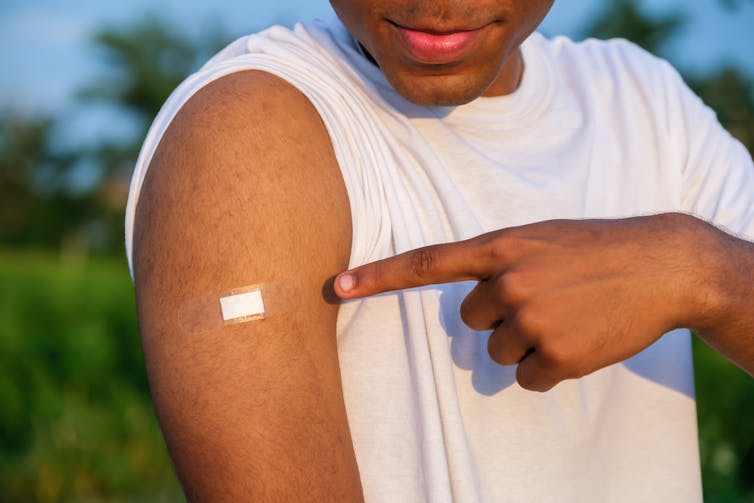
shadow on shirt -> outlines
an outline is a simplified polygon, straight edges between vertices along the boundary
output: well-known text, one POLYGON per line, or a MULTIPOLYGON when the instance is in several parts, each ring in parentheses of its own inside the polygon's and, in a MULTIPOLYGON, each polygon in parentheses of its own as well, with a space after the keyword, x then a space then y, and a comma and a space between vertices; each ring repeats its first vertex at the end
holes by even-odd
MULTIPOLYGON (((455 366, 471 372, 472 387, 479 393, 488 396, 494 395, 516 383, 516 365, 503 366, 495 363, 488 354, 486 345, 491 331, 475 331, 466 326, 460 318, 459 309, 462 300, 474 286, 474 281, 440 285, 439 312, 440 321, 450 340, 451 355, 455 366)), ((669 332, 648 348, 635 356, 619 364, 635 374, 694 399, 690 335, 686 329, 680 329, 669 332)))

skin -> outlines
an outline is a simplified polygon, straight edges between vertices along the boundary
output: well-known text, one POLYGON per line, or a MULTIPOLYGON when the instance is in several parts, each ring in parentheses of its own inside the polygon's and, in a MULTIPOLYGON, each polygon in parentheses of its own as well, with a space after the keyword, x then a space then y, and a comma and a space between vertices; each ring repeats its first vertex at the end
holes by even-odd
MULTIPOLYGON (((169 126, 151 162, 137 208, 134 237, 135 286, 144 354, 157 415, 183 487, 190 501, 358 501, 364 498, 344 406, 335 335, 337 306, 324 298, 321 284, 347 267, 350 254, 351 224, 348 198, 326 129, 313 106, 293 86, 262 72, 243 72, 218 79, 191 98, 169 126), (291 285, 285 311, 268 319, 193 333, 178 322, 191 300, 262 282, 291 285)), ((714 345, 752 372, 754 323, 751 319, 752 247, 687 216, 660 216, 633 221, 553 222, 500 231, 467 242, 442 245, 360 268, 336 282, 337 294, 346 299, 409 286, 472 278, 480 285, 462 307, 463 317, 474 328, 497 327, 491 345, 491 356, 501 362, 521 361, 519 379, 525 387, 544 390, 563 378, 579 376, 638 351, 669 327, 689 322, 714 345), (585 338, 563 338, 562 326, 588 328, 585 338), (605 318, 597 320, 582 308, 591 303, 605 318), (600 358, 577 364, 573 362, 593 350, 600 358), (605 320, 619 323, 619 334, 607 333, 605 320), (606 306, 607 293, 623 292, 619 299, 606 306), (645 292, 660 292, 666 308, 658 309, 656 297, 645 292), (564 263, 576 268, 571 271, 551 265, 564 263), (683 303, 695 306, 693 317, 683 303), (640 276, 629 280, 628 268, 640 276)), ((409 100, 421 105, 457 105, 481 96, 505 95, 516 90, 524 68, 518 46, 543 18, 552 2, 513 0, 333 0, 338 15, 372 55, 396 90, 409 100), (395 24, 437 32, 486 26, 474 51, 455 62, 431 66, 411 59, 396 37, 395 24)))

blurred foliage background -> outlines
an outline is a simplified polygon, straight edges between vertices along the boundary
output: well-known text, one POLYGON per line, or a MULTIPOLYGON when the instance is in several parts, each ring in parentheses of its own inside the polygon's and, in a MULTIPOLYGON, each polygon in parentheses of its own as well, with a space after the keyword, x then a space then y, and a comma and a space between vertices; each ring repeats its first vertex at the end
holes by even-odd
MULTIPOLYGON (((110 72, 78 93, 81 106, 115 106, 135 119, 138 126, 131 137, 90 141, 75 145, 58 142, 56 132, 65 127, 65 118, 52 116, 24 116, 8 107, 0 109, 0 501, 17 502, 183 501, 153 415, 140 349, 132 288, 123 254, 122 222, 129 178, 142 139, 162 103, 179 82, 230 39, 215 27, 198 36, 181 32, 164 19, 146 18, 132 24, 104 28, 91 41, 109 63, 110 72)), ((754 501, 754 380, 695 340, 700 447, 702 456, 705 500, 724 502, 754 501)), ((705 75, 684 75, 687 81, 717 113, 724 126, 754 153, 754 81, 735 67, 724 67, 705 75)), ((662 56, 666 45, 685 24, 685 12, 648 17, 634 0, 614 0, 583 32, 583 36, 625 37, 662 56)), ((736 0, 721 1, 721 8, 736 9, 736 0)))

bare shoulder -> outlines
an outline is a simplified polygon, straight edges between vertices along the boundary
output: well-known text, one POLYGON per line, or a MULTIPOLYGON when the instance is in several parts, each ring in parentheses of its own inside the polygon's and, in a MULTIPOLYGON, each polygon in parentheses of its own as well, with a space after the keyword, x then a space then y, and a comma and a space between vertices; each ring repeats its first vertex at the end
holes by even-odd
POLYGON ((312 104, 292 86, 270 74, 248 71, 221 78, 192 97, 169 126, 151 162, 138 202, 134 234, 134 268, 142 343, 155 405, 167 443, 189 498, 202 501, 287 500, 338 494, 352 501, 361 490, 345 413, 335 341, 336 308, 322 298, 323 281, 347 266, 350 251, 351 227, 348 198, 327 131, 312 104), (287 284, 289 295, 280 301, 282 315, 272 318, 202 331, 178 323, 193 299, 209 298, 249 284, 287 284))
MULTIPOLYGON (((248 71, 221 78, 198 93, 182 108, 165 134, 152 160, 138 203, 134 242, 138 256, 148 227, 139 224, 156 219, 179 219, 165 221, 180 237, 195 240, 194 250, 202 256, 186 255, 191 261, 228 260, 231 242, 248 240, 248 231, 252 226, 261 227, 279 242, 274 247, 289 250, 291 244, 307 245, 300 240, 312 230, 312 220, 320 217, 329 224, 318 230, 318 240, 331 229, 337 242, 350 244, 350 217, 347 196, 327 132, 315 109, 303 95, 289 84, 264 72, 248 71), (222 243, 203 241, 200 236, 208 236, 203 227, 228 234, 222 243), (222 249, 223 253, 206 253, 222 249)), ((138 266, 135 271, 137 284, 143 279, 138 266)), ((149 260, 143 255, 135 260, 143 265, 149 260)))

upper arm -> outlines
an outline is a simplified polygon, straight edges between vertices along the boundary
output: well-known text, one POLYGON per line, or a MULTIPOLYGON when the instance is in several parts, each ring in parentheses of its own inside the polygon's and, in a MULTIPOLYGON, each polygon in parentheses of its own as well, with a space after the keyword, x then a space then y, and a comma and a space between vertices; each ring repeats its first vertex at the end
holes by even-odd
POLYGON ((326 499, 351 500, 361 497, 360 484, 345 414, 335 340, 337 306, 327 303, 321 294, 324 280, 348 266, 351 230, 348 198, 327 133, 313 106, 289 84, 262 72, 243 72, 220 79, 195 95, 180 111, 165 134, 153 158, 140 195, 134 230, 134 271, 144 354, 157 413, 184 488, 191 499, 213 501, 326 499), (286 284, 289 296, 280 302, 281 314, 266 319, 201 331, 186 330, 178 321, 193 299, 214 297, 238 287, 259 284, 286 284))

